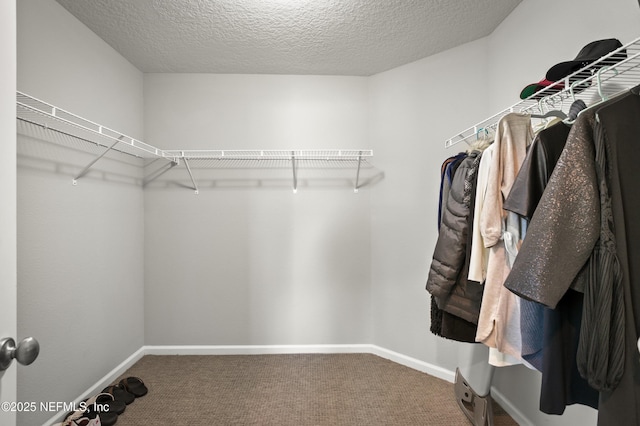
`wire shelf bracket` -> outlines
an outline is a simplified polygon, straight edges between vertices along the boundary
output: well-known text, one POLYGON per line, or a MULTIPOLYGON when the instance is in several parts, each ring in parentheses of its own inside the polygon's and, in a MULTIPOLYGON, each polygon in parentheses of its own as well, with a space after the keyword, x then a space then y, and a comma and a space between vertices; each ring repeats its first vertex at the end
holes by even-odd
POLYGON ((186 170, 187 170, 192 182, 194 191, 196 195, 199 194, 199 189, 197 184, 195 180, 188 161, 187 158, 182 157, 185 164, 186 170))
POLYGON ((358 156, 358 160, 356 172, 356 176, 354 188, 354 193, 358 193, 359 191, 359 182, 360 172, 362 161, 362 153, 360 152, 358 156))
POLYGON ((291 158, 292 169, 293 175, 293 194, 297 193, 297 163, 295 155, 295 152, 292 151, 291 158))
POLYGON ((122 139, 121 137, 117 140, 101 154, 96 158, 92 161, 75 176, 72 181, 73 185, 77 185, 77 181, 86 174, 93 165, 102 158, 118 144, 122 139))
POLYGON ((143 180, 143 187, 148 185, 150 183, 164 174, 171 169, 179 164, 178 161, 170 161, 170 162, 164 165, 164 166, 152 173, 143 180))

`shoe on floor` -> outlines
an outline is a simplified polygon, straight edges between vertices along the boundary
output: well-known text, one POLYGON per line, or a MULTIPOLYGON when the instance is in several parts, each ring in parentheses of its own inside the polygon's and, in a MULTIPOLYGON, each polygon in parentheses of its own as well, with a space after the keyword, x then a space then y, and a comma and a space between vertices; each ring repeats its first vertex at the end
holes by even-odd
POLYGON ((109 403, 114 403, 113 395, 106 393, 102 393, 92 397, 85 401, 86 406, 85 417, 91 419, 98 418, 99 420, 98 426, 112 426, 118 421, 118 414, 110 409, 109 403), (99 403, 99 400, 105 401, 99 403))
POLYGON ((135 396, 119 384, 111 385, 103 389, 102 393, 106 393, 111 394, 116 401, 122 401, 127 405, 131 403, 135 400, 135 396))
POLYGON ((102 426, 102 424, 99 417, 94 418, 90 419, 86 417, 80 417, 82 418, 72 419, 67 418, 61 423, 57 423, 52 426, 102 426))
POLYGON ((129 377, 122 379, 119 383, 124 389, 133 394, 137 398, 146 395, 148 391, 148 389, 140 378, 136 377, 129 377))
POLYGON ((102 426, 102 424, 99 416, 94 416, 93 414, 90 418, 88 411, 86 410, 80 410, 69 412, 62 422, 54 424, 53 426, 102 426))

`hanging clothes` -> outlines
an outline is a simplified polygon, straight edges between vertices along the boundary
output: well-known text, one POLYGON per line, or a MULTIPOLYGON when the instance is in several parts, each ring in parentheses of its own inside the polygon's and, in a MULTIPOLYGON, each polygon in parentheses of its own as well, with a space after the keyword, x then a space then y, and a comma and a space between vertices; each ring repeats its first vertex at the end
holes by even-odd
MULTIPOLYGON (((505 284, 508 289, 550 307, 554 308, 571 285, 583 292, 588 281, 589 264, 598 263, 598 258, 588 262, 600 237, 602 212, 600 195, 605 184, 598 176, 596 169, 596 151, 593 140, 593 131, 595 124, 595 110, 586 110, 576 121, 566 145, 532 220, 527 235, 512 271, 505 284)), ((594 330, 590 330, 582 338, 589 339, 594 330)))
POLYGON ((640 424, 640 356, 636 347, 640 322, 640 295, 636 288, 640 276, 636 266, 640 260, 640 222, 635 218, 640 207, 640 197, 635 187, 640 177, 635 154, 637 147, 634 143, 640 133, 640 95, 637 87, 630 92, 582 113, 577 119, 567 144, 533 218, 519 256, 505 285, 510 289, 548 306, 555 306, 571 285, 585 292, 578 358, 580 372, 600 391, 598 425, 640 424))
POLYGON ((495 148, 490 166, 484 203, 481 213, 480 226, 485 247, 489 248, 487 269, 476 340, 514 358, 520 358, 521 342, 519 320, 519 302, 517 296, 505 289, 503 284, 509 272, 507 261, 507 254, 502 235, 509 225, 508 218, 503 209, 503 203, 511 188, 526 154, 527 148, 533 140, 533 132, 530 116, 522 114, 511 113, 506 115, 499 121, 494 142, 495 148))
POLYGON ((581 281, 574 282, 590 255, 599 234, 599 222, 600 218, 597 182, 593 166, 595 157, 593 143, 590 143, 590 133, 584 120, 577 120, 572 129, 573 137, 568 140, 528 227, 527 234, 510 274, 505 283, 505 287, 523 298, 535 301, 551 308, 555 307, 562 296, 571 285, 581 291, 584 287, 584 275, 580 275, 581 281))
MULTIPOLYGON (((470 343, 474 343, 477 329, 477 325, 450 313, 446 312, 438 307, 435 296, 431 295, 430 323, 430 331, 437 336, 453 340, 470 343)), ((450 192, 451 184, 456 171, 461 162, 467 157, 467 153, 460 153, 445 160, 441 167, 441 178, 439 202, 438 215, 438 229, 439 231, 442 223, 442 211, 450 192)))
MULTIPOLYGON (((522 358, 542 373, 542 382, 540 396, 540 411, 549 414, 563 414, 566 406, 577 403, 597 408, 598 402, 598 392, 589 386, 586 380, 581 377, 577 367, 576 358, 582 313, 583 294, 569 290, 553 310, 536 302, 522 299, 520 305, 520 324, 522 340, 522 358)), ((570 134, 571 127, 562 121, 540 131, 532 143, 514 184, 504 204, 504 208, 519 215, 528 223, 532 217, 570 134)))
POLYGON ((442 217, 440 230, 433 256, 426 286, 427 291, 433 295, 439 308, 476 325, 478 317, 482 295, 482 286, 467 279, 468 269, 468 243, 472 220, 471 215, 472 197, 477 177, 477 171, 481 156, 479 151, 472 151, 459 165, 453 177, 446 202, 442 211, 442 217))
POLYGON ((478 171, 478 175, 476 187, 476 193, 474 205, 474 212, 472 230, 472 238, 469 265, 468 279, 474 281, 484 284, 486 278, 486 274, 489 251, 485 246, 480 229, 480 214, 484 206, 490 166, 496 145, 492 144, 487 148, 483 152, 478 171))
POLYGON ((454 156, 447 158, 443 163, 441 167, 441 178, 439 198, 438 209, 438 221, 437 225, 439 231, 442 221, 442 213, 443 203, 446 202, 453 177, 457 168, 465 157, 466 159, 467 153, 461 152, 454 156))
POLYGON ((565 146, 571 127, 563 122, 559 122, 538 132, 528 152, 509 194, 504 203, 504 209, 518 214, 526 219, 530 220, 545 189, 552 172, 565 146))
MULTIPOLYGON (((604 426, 640 424, 640 356, 637 345, 638 335, 640 328, 640 237, 640 221, 638 215, 640 208, 640 194, 636 187, 640 179, 640 169, 637 162, 638 138, 640 134, 640 86, 632 89, 626 94, 596 109, 596 139, 600 139, 606 150, 612 212, 611 216, 616 246, 616 252, 621 268, 621 289, 612 282, 610 301, 613 309, 621 291, 624 314, 622 326, 615 324, 619 321, 611 317, 612 327, 619 327, 622 332, 622 360, 624 372, 614 390, 600 392, 598 426, 604 426)), ((601 297, 593 300, 596 304, 593 308, 601 313, 607 302, 601 297)), ((601 349, 613 358, 620 349, 613 347, 606 347, 601 349)), ((617 328, 612 328, 610 337, 614 344, 617 328)), ((588 297, 585 293, 585 311, 588 297)))

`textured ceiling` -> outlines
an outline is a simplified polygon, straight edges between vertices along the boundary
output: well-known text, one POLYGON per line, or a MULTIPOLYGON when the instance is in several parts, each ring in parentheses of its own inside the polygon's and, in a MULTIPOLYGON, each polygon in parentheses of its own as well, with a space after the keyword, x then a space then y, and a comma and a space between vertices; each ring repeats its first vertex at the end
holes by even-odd
POLYGON ((56 0, 64 7, 143 72, 178 72, 280 74, 372 75, 434 54, 488 35, 522 0, 56 0))

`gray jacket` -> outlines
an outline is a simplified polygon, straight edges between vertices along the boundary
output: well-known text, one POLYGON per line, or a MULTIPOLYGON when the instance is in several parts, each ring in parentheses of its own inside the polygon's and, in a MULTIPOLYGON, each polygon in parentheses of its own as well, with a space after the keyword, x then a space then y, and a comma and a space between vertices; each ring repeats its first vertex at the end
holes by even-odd
POLYGON ((473 220, 473 205, 480 155, 480 151, 473 151, 462 162, 455 172, 447 198, 443 203, 440 231, 434 252, 426 287, 427 291, 433 295, 440 309, 473 323, 477 324, 479 314, 483 288, 481 284, 467 279, 471 231, 473 220))

